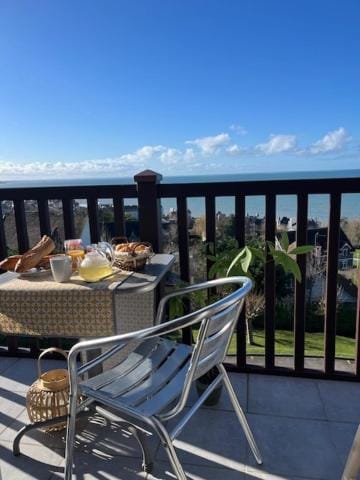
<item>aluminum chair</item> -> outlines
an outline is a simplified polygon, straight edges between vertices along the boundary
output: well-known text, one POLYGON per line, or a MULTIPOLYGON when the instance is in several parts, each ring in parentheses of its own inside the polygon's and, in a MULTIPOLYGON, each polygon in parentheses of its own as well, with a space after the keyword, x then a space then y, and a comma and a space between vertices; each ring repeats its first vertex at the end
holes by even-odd
POLYGON ((206 282, 175 291, 161 299, 157 312, 155 326, 135 332, 77 343, 70 351, 68 361, 70 380, 70 400, 66 444, 65 479, 71 480, 72 474, 76 415, 82 412, 92 404, 100 407, 102 415, 113 420, 120 418, 132 426, 132 431, 140 442, 143 452, 143 468, 149 470, 151 466, 148 450, 141 433, 145 427, 158 435, 167 453, 174 472, 179 480, 187 480, 172 443, 193 415, 220 382, 224 383, 234 409, 257 463, 262 464, 261 455, 222 362, 223 362, 237 321, 246 296, 252 288, 252 283, 247 277, 231 277, 206 282), (167 303, 173 297, 225 285, 237 285, 236 290, 210 305, 171 321, 163 322, 167 303), (202 395, 169 433, 163 423, 177 416, 185 407, 193 382, 214 367, 218 369, 218 374, 202 395), (82 375, 101 363, 134 341, 137 345, 136 349, 115 367, 87 380, 81 380, 82 375), (170 340, 162 336, 200 323, 197 341, 193 347, 170 340), (105 347, 111 348, 82 366, 78 366, 77 359, 79 353, 105 347), (76 404, 80 394, 85 400, 80 404, 76 404))

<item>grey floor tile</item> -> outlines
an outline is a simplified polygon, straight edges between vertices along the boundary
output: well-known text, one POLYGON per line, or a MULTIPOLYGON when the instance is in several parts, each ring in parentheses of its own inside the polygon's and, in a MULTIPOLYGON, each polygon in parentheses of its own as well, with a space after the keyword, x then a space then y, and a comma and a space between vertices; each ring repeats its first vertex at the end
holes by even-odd
MULTIPOLYGON (((225 468, 212 467, 203 465, 199 465, 181 464, 184 470, 188 480, 245 480, 245 473, 242 471, 225 468)), ((176 477, 171 468, 168 462, 159 461, 155 465, 153 473, 148 476, 148 480, 176 480, 176 477)))
POLYGON ((16 363, 19 359, 15 357, 1 357, 0 360, 0 373, 1 373, 12 365, 16 363))
POLYGON ((249 420, 256 440, 263 457, 263 465, 258 467, 249 449, 247 461, 248 472, 266 472, 279 475, 297 476, 312 479, 339 480, 342 469, 341 462, 334 444, 331 439, 329 422, 325 421, 310 420, 260 415, 254 415, 248 414, 249 420))
MULTIPOLYGON (((75 460, 75 465, 73 477, 74 480, 140 480, 146 478, 146 474, 143 473, 141 469, 141 463, 139 459, 123 457, 114 457, 105 455, 96 451, 91 454, 87 454, 81 453, 76 455, 75 460)), ((64 462, 62 462, 60 472, 55 473, 51 479, 52 480, 58 480, 63 479, 64 462)))
MULTIPOLYGON (((19 359, 18 362, 11 365, 5 370, 0 373, 0 388, 6 389, 10 391, 17 392, 21 391, 23 392, 27 391, 28 387, 38 378, 37 369, 37 363, 32 359, 19 359)), ((63 368, 67 364, 62 361, 45 359, 42 363, 43 371, 59 368, 63 368)))
POLYGON ((318 385, 320 395, 324 405, 326 414, 328 419, 336 421, 347 421, 360 423, 360 404, 359 400, 360 394, 360 384, 358 383, 337 381, 319 380, 318 385))
POLYGON ((4 480, 48 480, 52 477, 54 473, 58 473, 62 470, 59 465, 64 458, 58 452, 43 446, 25 445, 23 449, 23 453, 18 457, 13 456, 11 448, 11 443, 7 442, 0 442, 0 468, 1 478, 4 480))
MULTIPOLYGON (((76 444, 76 451, 87 453, 92 452, 96 450, 100 451, 105 455, 115 456, 117 455, 141 458, 141 450, 136 440, 128 430, 125 424, 111 422, 98 415, 91 416, 89 423, 85 418, 79 419, 77 427, 76 444)), ((159 441, 158 436, 150 435, 146 437, 148 447, 154 456, 159 446, 159 441)))
POLYGON ((341 470, 343 470, 349 453, 351 448, 356 431, 358 427, 358 424, 330 422, 329 426, 330 430, 331 439, 335 446, 339 456, 340 460, 341 470))
MULTIPOLYGON (((220 410, 214 412, 209 409, 200 409, 193 417, 179 436, 175 442, 175 445, 180 461, 184 463, 209 466, 209 467, 230 468, 243 472, 246 449, 245 438, 234 413, 220 410)), ((161 445, 156 458, 160 460, 167 460, 167 455, 161 445)), ((168 425, 169 430, 171 430, 172 420, 168 425)))
POLYGON ((269 414, 293 417, 319 419, 326 419, 325 412, 317 386, 316 381, 307 379, 259 375, 250 375, 248 388, 249 390, 248 410, 250 413, 269 414))
MULTIPOLYGON (((242 408, 246 411, 247 409, 247 374, 233 373, 229 373, 230 380, 232 384, 242 408)), ((203 406, 203 408, 209 408, 227 410, 232 410, 232 405, 229 396, 223 385, 221 396, 219 403, 216 405, 211 407, 203 406)), ((193 405, 197 401, 198 397, 195 386, 191 390, 188 402, 188 406, 193 405)))
POLYGON ((0 389, 0 440, 2 434, 13 421, 24 411, 25 407, 25 400, 23 396, 19 396, 16 392, 10 392, 6 390, 0 389))

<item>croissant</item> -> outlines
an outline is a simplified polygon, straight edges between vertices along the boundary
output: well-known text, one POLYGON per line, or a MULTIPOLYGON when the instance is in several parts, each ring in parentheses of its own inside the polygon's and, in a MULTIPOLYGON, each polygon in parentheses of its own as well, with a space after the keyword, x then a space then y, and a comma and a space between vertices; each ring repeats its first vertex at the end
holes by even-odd
POLYGON ((34 246, 29 250, 22 255, 18 260, 15 266, 14 270, 19 273, 24 272, 38 265, 43 258, 51 253, 55 248, 55 244, 51 238, 45 235, 44 235, 40 241, 34 246))

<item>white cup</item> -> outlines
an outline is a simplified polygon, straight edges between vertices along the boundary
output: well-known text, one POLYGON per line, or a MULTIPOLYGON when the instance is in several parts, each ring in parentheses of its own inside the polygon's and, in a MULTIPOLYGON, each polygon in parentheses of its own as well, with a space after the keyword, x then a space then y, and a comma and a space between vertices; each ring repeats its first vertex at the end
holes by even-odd
POLYGON ((50 258, 50 265, 53 277, 55 281, 60 283, 65 282, 69 280, 72 274, 72 257, 64 255, 54 256, 54 257, 50 258))

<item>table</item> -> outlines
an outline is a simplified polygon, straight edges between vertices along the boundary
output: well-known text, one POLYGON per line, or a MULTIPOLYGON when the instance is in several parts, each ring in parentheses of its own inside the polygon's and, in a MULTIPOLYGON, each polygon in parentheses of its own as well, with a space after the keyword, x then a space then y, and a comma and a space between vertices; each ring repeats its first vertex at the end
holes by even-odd
POLYGON ((122 272, 100 282, 87 283, 74 275, 68 283, 55 283, 50 272, 40 277, 21 278, 17 273, 8 272, 0 276, 0 334, 42 337, 97 337, 123 333, 151 326, 153 323, 156 304, 155 289, 174 263, 174 256, 166 254, 156 254, 141 272, 122 272))

